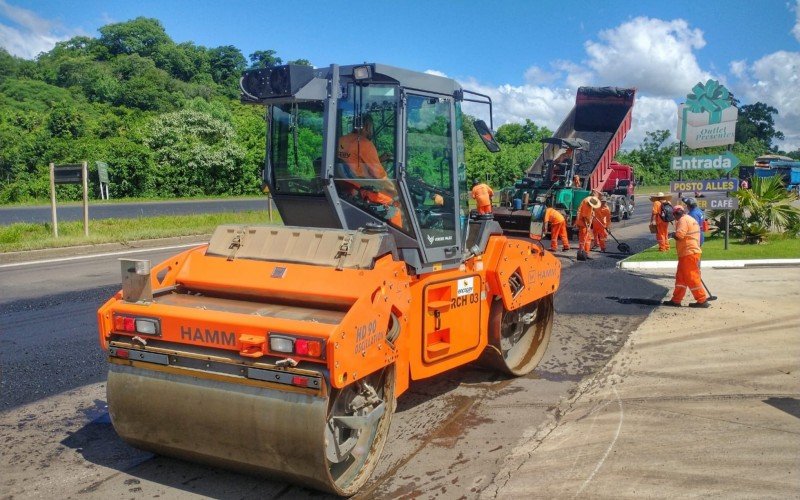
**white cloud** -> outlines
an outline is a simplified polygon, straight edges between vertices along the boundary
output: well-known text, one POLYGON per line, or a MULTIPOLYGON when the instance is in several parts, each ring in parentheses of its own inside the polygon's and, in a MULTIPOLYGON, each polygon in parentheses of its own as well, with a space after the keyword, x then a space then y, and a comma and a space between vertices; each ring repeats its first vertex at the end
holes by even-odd
POLYGON ((531 85, 535 85, 550 84, 557 80, 561 75, 557 72, 544 70, 537 66, 531 66, 525 71, 524 76, 526 82, 531 85))
POLYGON ((647 94, 665 97, 673 97, 684 93, 699 81, 705 81, 712 76, 699 67, 694 51, 706 45, 701 29, 691 29, 686 21, 681 19, 669 21, 644 17, 638 17, 615 28, 599 32, 599 42, 587 41, 585 46, 589 59, 587 64, 595 72, 597 84, 636 87, 647 94))
POLYGON ((436 76, 445 77, 447 77, 447 74, 438 70, 429 69, 424 71, 424 73, 436 76))
POLYGON ((67 30, 58 23, 40 17, 32 11, 11 5, 4 0, 0 0, 0 46, 13 55, 28 59, 35 58, 39 53, 51 50, 58 41, 66 40, 78 34, 82 34, 81 30, 67 30))
POLYGON ((643 95, 637 95, 633 111, 633 122, 630 130, 623 145, 623 149, 635 149, 643 140, 647 132, 659 130, 669 130, 671 135, 667 142, 676 142, 677 114, 677 104, 673 99, 643 95))
POLYGON ((763 57, 742 70, 742 81, 737 85, 735 93, 743 104, 752 104, 756 102, 763 102, 777 109, 779 113, 775 117, 775 128, 784 133, 786 137, 780 144, 781 149, 788 151, 800 149, 800 83, 800 52, 779 51, 763 57))
POLYGON ((800 0, 798 0, 794 8, 796 19, 795 25, 792 30, 792 33, 799 43, 800 41, 800 0))
MULTIPOLYGON (((505 123, 519 123, 529 119, 539 126, 545 126, 554 131, 573 106, 575 101, 575 90, 564 88, 551 88, 542 86, 528 85, 515 86, 508 84, 493 86, 482 84, 472 78, 462 83, 463 88, 488 95, 492 98, 493 104, 494 124, 496 128, 505 123)), ((488 121, 488 106, 466 102, 464 108, 465 112, 488 121)))

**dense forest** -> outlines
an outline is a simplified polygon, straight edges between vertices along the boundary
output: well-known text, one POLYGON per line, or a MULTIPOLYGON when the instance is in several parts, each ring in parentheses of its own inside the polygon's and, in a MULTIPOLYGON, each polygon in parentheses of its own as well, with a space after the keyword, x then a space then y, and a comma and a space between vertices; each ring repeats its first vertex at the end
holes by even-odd
MULTIPOLYGON (((243 70, 286 63, 309 64, 307 60, 284 61, 272 50, 258 50, 246 58, 239 49, 231 45, 209 48, 189 42, 174 43, 157 19, 141 18, 100 27, 98 38, 76 37, 58 44, 32 61, 16 58, 0 50, 0 204, 49 198, 48 164, 88 161, 92 172, 95 160, 108 163, 111 197, 169 197, 207 195, 239 195, 259 193, 259 173, 264 159, 265 125, 262 107, 239 104, 238 80, 243 70)), ((493 156, 483 146, 468 119, 464 120, 469 178, 488 179, 495 186, 503 186, 519 176, 541 151, 540 139, 552 132, 531 122, 501 125, 496 134, 502 150, 493 156)), ((645 182, 661 182, 669 178, 668 160, 676 151, 667 131, 654 131, 638 149, 620 155, 620 159, 635 165, 645 182)), ((781 138, 771 119, 778 110, 759 103, 751 112, 752 121, 734 150, 745 162, 770 149, 772 140, 781 138)), ((78 186, 62 186, 58 194, 62 199, 79 198, 78 186)), ((91 172, 92 193, 97 193, 96 176, 91 172)))

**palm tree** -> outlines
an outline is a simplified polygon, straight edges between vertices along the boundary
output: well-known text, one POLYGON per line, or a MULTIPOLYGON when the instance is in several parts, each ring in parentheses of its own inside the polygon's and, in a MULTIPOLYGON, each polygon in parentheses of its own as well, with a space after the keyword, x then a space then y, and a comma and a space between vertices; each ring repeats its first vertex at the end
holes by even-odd
MULTIPOLYGON (((768 178, 753 177, 751 189, 740 189, 732 194, 739 200, 739 208, 730 212, 731 222, 731 235, 743 237, 747 243, 756 243, 762 241, 765 235, 770 232, 781 233, 787 231, 792 232, 791 236, 795 236, 800 225, 800 209, 792 205, 798 198, 796 194, 787 190, 780 177, 776 175, 768 178)), ((709 218, 719 221, 724 215, 725 211, 711 211, 709 218)), ((723 226, 718 223, 718 228, 723 226)))

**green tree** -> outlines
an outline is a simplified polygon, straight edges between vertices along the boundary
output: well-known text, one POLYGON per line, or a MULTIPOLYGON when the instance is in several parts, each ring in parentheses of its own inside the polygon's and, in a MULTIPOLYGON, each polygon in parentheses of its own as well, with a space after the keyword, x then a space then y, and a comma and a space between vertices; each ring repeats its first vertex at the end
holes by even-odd
POLYGON ((113 56, 124 54, 129 55, 135 54, 145 57, 150 57, 156 55, 161 47, 172 43, 163 26, 157 19, 140 17, 133 20, 104 26, 99 29, 101 35, 99 40, 100 44, 107 48, 108 52, 113 56))
POLYGON ((68 104, 59 104, 51 112, 47 123, 47 127, 53 137, 66 138, 76 138, 82 135, 86 126, 86 120, 83 114, 79 112, 76 108, 68 104))
POLYGON ((272 50, 260 50, 248 55, 251 62, 250 68, 254 69, 271 67, 281 65, 282 63, 282 59, 276 56, 276 51, 272 50))
POLYGON ((293 60, 287 61, 287 64, 291 64, 307 66, 313 66, 308 59, 297 59, 293 60))
POLYGON ((756 102, 755 104, 745 105, 740 108, 737 121, 735 141, 742 143, 748 142, 752 137, 762 141, 768 148, 773 149, 772 140, 784 140, 784 134, 775 129, 773 115, 778 115, 778 109, 761 102, 756 102))
POLYGON ((144 142, 152 150, 156 167, 155 188, 160 195, 188 196, 201 195, 241 194, 255 190, 258 186, 256 172, 245 170, 245 151, 236 144, 234 130, 230 125, 205 113, 189 110, 160 115, 152 121, 144 142))
POLYGON ((499 127, 495 135, 497 141, 504 144, 508 144, 516 146, 523 144, 529 144, 538 143, 541 139, 550 137, 553 133, 545 127, 539 127, 529 119, 526 119, 524 124, 512 123, 505 124, 499 127))

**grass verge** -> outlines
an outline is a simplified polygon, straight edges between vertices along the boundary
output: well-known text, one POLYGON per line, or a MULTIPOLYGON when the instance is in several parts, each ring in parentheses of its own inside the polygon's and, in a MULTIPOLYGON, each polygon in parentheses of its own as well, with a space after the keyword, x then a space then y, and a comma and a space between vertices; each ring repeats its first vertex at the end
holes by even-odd
MULTIPOLYGON (((220 224, 268 224, 268 212, 264 210, 202 214, 161 216, 126 219, 106 219, 89 221, 89 238, 83 236, 83 221, 65 222, 59 223, 59 238, 52 237, 52 227, 50 223, 19 223, 0 227, 0 252, 22 251, 39 249, 108 243, 123 243, 131 241, 170 237, 209 234, 220 224)), ((280 219, 275 210, 273 213, 274 223, 280 223, 280 219)))
MULTIPOLYGON (((114 198, 107 200, 89 198, 89 203, 90 207, 96 205, 109 205, 131 203, 156 202, 173 202, 196 201, 221 201, 254 200, 263 199, 266 207, 267 199, 264 195, 248 195, 234 196, 205 195, 201 196, 193 196, 177 198, 175 197, 136 197, 114 198)), ((32 199, 18 202, 0 204, 0 209, 5 208, 34 207, 39 206, 50 206, 50 199, 32 199)), ((64 206, 82 206, 82 200, 64 200, 58 199, 57 203, 59 207, 64 206)))
MULTIPOLYGON (((771 235, 766 242, 758 245, 744 244, 738 241, 729 241, 728 251, 724 249, 724 240, 720 238, 707 238, 702 248, 702 260, 736 260, 800 258, 800 239, 785 238, 780 235, 771 235)), ((672 239, 670 252, 659 252, 655 245, 627 259, 628 262, 658 261, 677 261, 677 255, 674 241, 672 239)))

